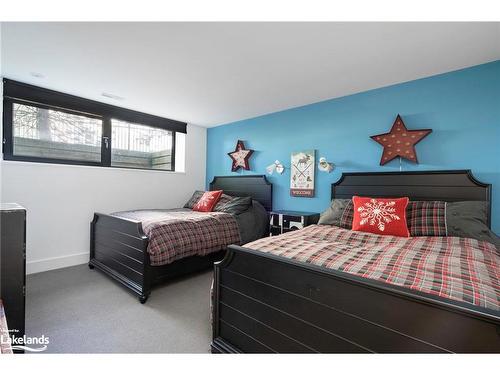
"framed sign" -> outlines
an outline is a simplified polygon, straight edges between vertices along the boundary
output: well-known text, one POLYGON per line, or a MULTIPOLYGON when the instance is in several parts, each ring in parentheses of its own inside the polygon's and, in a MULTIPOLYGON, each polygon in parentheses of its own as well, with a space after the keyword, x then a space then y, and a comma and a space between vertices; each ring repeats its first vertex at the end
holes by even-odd
POLYGON ((308 151, 295 152, 291 154, 291 170, 290 191, 290 195, 296 197, 314 197, 315 163, 315 150, 306 150, 308 151))

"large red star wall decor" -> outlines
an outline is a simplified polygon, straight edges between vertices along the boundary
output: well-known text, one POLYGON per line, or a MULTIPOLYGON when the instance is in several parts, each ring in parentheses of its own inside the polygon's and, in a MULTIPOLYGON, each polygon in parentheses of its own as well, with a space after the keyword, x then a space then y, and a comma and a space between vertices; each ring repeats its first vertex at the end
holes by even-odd
POLYGON ((432 132, 432 129, 428 129, 408 130, 405 125, 399 113, 389 133, 387 133, 371 136, 372 139, 380 144, 384 147, 380 163, 381 166, 398 157, 404 158, 413 162, 418 163, 415 145, 425 137, 432 132))
POLYGON ((231 169, 233 173, 234 172, 241 168, 246 170, 250 170, 249 161, 250 157, 254 151, 250 149, 246 149, 242 140, 238 140, 236 146, 235 151, 228 153, 229 156, 232 160, 232 165, 231 169))

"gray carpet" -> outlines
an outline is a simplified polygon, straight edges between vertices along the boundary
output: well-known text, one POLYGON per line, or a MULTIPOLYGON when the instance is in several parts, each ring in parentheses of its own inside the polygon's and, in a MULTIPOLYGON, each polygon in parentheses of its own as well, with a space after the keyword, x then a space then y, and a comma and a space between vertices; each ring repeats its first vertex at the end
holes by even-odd
POLYGON ((211 336, 211 328, 209 320, 209 295, 212 275, 210 271, 176 280, 155 288, 145 305, 141 305, 135 296, 96 270, 89 270, 86 264, 32 275, 27 277, 27 299, 26 334, 32 336, 39 336, 43 334, 49 337, 50 343, 46 352, 63 353, 208 353, 211 336))

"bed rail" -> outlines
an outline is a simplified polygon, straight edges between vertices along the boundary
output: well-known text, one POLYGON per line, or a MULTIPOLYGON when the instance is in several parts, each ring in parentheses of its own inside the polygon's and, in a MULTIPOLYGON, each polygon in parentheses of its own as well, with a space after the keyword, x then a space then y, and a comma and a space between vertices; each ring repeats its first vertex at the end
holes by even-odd
POLYGON ((432 352, 453 353, 500 353, 500 316, 497 312, 413 291, 345 273, 237 246, 230 246, 225 258, 215 265, 213 333, 211 348, 213 353, 262 352, 296 353, 305 352, 342 353, 371 352, 390 353, 428 353, 432 352))

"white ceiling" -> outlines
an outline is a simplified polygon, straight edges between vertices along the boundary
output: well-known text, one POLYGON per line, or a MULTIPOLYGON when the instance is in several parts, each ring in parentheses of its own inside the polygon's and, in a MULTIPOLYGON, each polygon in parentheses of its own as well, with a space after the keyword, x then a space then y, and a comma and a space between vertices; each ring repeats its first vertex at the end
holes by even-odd
POLYGON ((202 126, 213 126, 324 100, 458 69, 500 59, 500 23, 2 23, 2 76, 9 78, 202 126), (125 98, 119 101, 103 97, 103 92, 125 98), (43 78, 35 78, 29 73, 41 73, 43 78))

